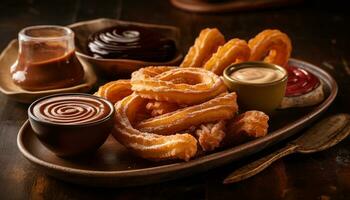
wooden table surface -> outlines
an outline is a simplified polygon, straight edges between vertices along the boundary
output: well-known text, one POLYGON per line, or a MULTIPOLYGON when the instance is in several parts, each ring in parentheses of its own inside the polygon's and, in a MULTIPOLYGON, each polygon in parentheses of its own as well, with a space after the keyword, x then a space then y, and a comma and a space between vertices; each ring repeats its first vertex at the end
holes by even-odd
MULTIPOLYGON (((293 42, 293 57, 308 61, 321 67, 335 77, 340 87, 339 96, 324 116, 341 112, 350 113, 350 55, 349 51, 350 43, 350 31, 349 26, 350 18, 346 4, 336 0, 323 3, 319 1, 308 1, 304 4, 287 8, 219 14, 195 14, 182 11, 175 8, 166 0, 151 1, 123 0, 86 1, 80 0, 57 0, 47 1, 28 0, 24 1, 16 0, 2 1, 0 5, 0 48, 3 49, 10 40, 17 37, 18 30, 30 25, 45 24, 53 24, 66 25, 79 21, 103 17, 134 21, 172 25, 181 28, 183 49, 184 53, 192 43, 200 30, 206 27, 217 27, 229 38, 237 37, 247 39, 252 37, 261 30, 268 28, 278 28, 289 34, 293 42)), ((333 148, 319 153, 303 155, 299 154, 289 156, 277 162, 262 173, 250 179, 231 185, 222 185, 223 178, 234 169, 248 161, 266 154, 272 150, 267 150, 243 161, 232 163, 223 167, 175 181, 140 187, 122 188, 94 188, 81 186, 63 182, 47 176, 30 164, 20 153, 16 145, 16 138, 18 130, 27 117, 26 111, 27 106, 10 100, 4 95, 0 93, 0 199, 184 199, 332 199, 350 199, 350 137, 333 148)))

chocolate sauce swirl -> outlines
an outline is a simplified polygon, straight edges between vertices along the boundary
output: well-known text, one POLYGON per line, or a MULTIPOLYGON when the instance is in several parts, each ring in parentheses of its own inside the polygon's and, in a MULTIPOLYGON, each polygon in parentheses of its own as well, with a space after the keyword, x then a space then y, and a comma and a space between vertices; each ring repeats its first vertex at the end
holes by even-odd
POLYGON ((118 25, 118 26, 105 29, 93 34, 89 37, 87 46, 89 54, 96 58, 117 59, 133 59, 145 61, 150 61, 161 62, 168 61, 174 58, 176 51, 176 45, 174 41, 162 33, 150 28, 146 28, 134 25, 118 25))
POLYGON ((97 98, 80 95, 69 95, 65 96, 59 96, 46 99, 37 103, 33 108, 32 112, 34 116, 43 121, 48 121, 53 123, 62 124, 76 125, 81 124, 85 124, 98 121, 108 116, 112 112, 113 112, 107 102, 104 101, 97 98))

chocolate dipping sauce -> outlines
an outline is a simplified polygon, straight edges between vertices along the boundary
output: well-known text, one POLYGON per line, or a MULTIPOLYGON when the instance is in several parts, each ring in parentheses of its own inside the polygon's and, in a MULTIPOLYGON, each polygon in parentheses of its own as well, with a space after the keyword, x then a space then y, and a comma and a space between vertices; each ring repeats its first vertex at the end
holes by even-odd
POLYGON ((163 62, 168 61, 174 58, 176 51, 176 45, 174 41, 163 34, 151 28, 142 27, 133 25, 119 25, 114 27, 108 28, 92 34, 89 38, 87 46, 89 54, 96 58, 115 59, 133 59, 145 61, 163 62))
POLYGON ((107 117, 114 110, 111 110, 109 105, 104 101, 98 98, 94 97, 79 95, 66 95, 62 96, 57 96, 45 99, 35 104, 31 111, 34 116, 38 119, 42 121, 46 121, 57 124, 72 125, 86 124, 96 122, 101 120, 107 117))

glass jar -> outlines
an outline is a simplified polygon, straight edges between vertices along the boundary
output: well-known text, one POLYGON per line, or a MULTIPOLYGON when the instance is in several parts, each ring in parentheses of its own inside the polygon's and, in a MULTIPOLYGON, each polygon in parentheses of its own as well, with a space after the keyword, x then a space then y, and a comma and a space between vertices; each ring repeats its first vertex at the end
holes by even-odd
POLYGON ((43 25, 45 26, 33 26, 25 28, 19 32, 18 41, 19 39, 19 52, 17 61, 11 68, 12 81, 19 86, 24 89, 33 91, 53 89, 69 87, 81 83, 84 77, 84 72, 82 67, 75 54, 74 37, 74 33, 71 29, 61 26, 43 25))

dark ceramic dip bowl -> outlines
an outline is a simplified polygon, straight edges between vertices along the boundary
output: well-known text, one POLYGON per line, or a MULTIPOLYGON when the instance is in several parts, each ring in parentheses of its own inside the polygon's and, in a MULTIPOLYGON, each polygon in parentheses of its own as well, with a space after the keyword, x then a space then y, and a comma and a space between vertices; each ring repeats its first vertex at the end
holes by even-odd
POLYGON ((32 128, 41 142, 50 150, 60 157, 71 157, 91 153, 98 149, 106 140, 112 129, 114 122, 114 106, 108 101, 102 98, 87 94, 77 93, 66 93, 62 94, 59 94, 47 96, 39 99, 32 103, 28 109, 28 117, 32 128))
POLYGON ((134 71, 146 66, 173 66, 178 65, 181 61, 183 56, 181 52, 179 51, 180 47, 180 30, 176 27, 163 25, 149 24, 117 20, 113 19, 102 18, 93 20, 78 22, 68 26, 74 31, 76 37, 75 38, 76 52, 77 56, 82 63, 93 68, 98 75, 106 78, 124 77, 124 76, 128 77, 134 71), (131 25, 154 30, 162 33, 169 38, 173 40, 176 44, 177 50, 173 58, 167 61, 158 62, 156 61, 146 61, 134 59, 128 59, 116 58, 112 59, 102 58, 96 58, 90 55, 87 51, 87 45, 89 37, 94 33, 100 31, 104 29, 113 27, 120 25, 131 25))

